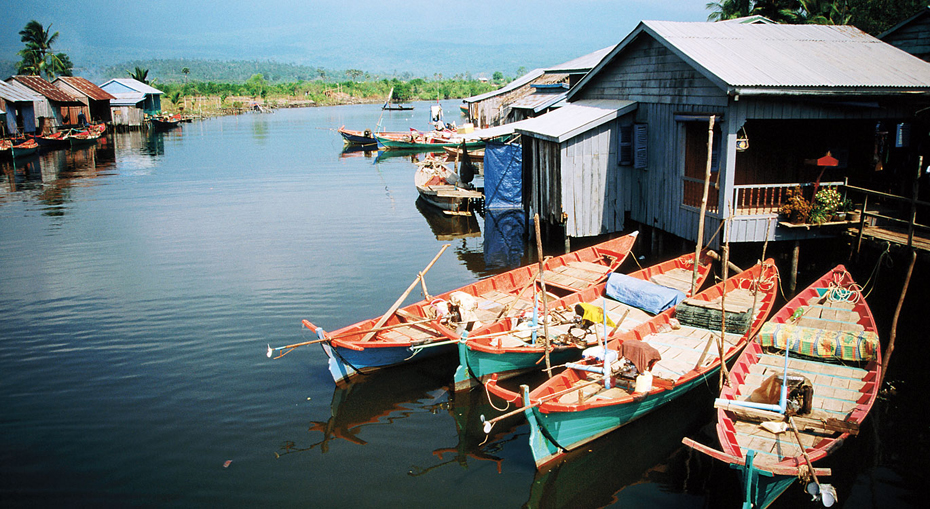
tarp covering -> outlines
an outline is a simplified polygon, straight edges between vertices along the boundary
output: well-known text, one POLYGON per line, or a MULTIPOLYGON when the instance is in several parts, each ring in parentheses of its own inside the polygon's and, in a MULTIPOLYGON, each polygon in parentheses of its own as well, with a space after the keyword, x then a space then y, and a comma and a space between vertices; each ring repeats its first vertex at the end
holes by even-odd
POLYGON ((653 314, 657 314, 676 305, 686 298, 685 294, 678 290, 658 285, 648 281, 642 280, 618 273, 612 273, 608 279, 605 291, 607 296, 625 304, 636 307, 653 314))
POLYGON ((783 323, 768 323, 764 324, 759 333, 760 344, 765 347, 773 347, 785 350, 786 344, 790 345, 791 352, 813 357, 829 359, 833 358, 850 361, 868 361, 876 359, 879 345, 879 339, 878 334, 872 331, 834 331, 783 323))
POLYGON ((507 145, 494 142, 487 142, 485 149, 484 165, 485 203, 485 209, 522 208, 522 146, 515 144, 507 145))
POLYGON ((484 244, 484 257, 487 270, 519 267, 521 264, 524 251, 526 231, 526 221, 525 212, 520 209, 489 209, 485 211, 484 244))

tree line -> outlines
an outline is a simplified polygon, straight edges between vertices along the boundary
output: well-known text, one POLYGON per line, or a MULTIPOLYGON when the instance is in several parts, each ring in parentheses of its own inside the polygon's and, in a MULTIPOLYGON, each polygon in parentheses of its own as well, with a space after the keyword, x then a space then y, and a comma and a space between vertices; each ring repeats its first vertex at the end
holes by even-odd
POLYGON ((867 33, 876 36, 923 9, 927 8, 927 0, 723 0, 716 2, 710 2, 706 4, 707 9, 712 11, 708 17, 708 21, 726 20, 757 15, 763 16, 777 23, 798 24, 852 25, 867 33))

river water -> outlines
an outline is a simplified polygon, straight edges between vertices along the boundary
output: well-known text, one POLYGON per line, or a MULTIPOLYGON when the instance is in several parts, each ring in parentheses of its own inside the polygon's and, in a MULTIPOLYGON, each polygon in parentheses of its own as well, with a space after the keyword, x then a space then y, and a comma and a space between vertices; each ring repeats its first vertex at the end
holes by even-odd
MULTIPOLYGON (((425 277, 430 291, 439 294, 524 261, 522 237, 499 239, 483 218, 451 224, 416 202, 411 158, 343 152, 337 127, 372 128, 381 113, 377 104, 288 110, 197 121, 167 132, 113 134, 95 148, 52 152, 1 165, 0 190, 0 502, 1 506, 186 507, 220 506, 311 507, 735 507, 739 501, 735 474, 680 447, 684 434, 713 445, 710 405, 717 387, 707 387, 592 444, 549 471, 536 472, 527 443, 528 430, 521 416, 501 422, 485 437, 479 415, 498 415, 481 390, 453 396, 448 390, 455 359, 385 371, 346 387, 334 387, 319 347, 301 348, 276 361, 265 357, 266 348, 312 339, 299 323, 306 318, 329 330, 384 313, 446 242, 452 245, 425 277)), ((880 403, 872 423, 833 460, 841 504, 846 507, 909 507, 916 496, 915 479, 925 478, 926 424, 916 421, 927 385, 918 356, 920 302, 928 285, 912 283, 917 289, 898 332, 896 393, 880 403)), ((881 277, 879 321, 887 328, 903 271, 899 264, 881 277)), ((417 103, 412 111, 384 113, 386 129, 426 128, 430 103, 417 103)), ((788 493, 777 506, 809 505, 801 493, 788 493)), ((446 101, 447 121, 457 115, 457 101, 446 101)))

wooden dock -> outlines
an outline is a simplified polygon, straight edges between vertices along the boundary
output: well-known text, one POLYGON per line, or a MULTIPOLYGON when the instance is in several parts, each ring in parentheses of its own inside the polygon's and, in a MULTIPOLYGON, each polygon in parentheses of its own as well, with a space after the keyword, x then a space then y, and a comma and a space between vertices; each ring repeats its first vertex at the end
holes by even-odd
MULTIPOLYGON (((865 226, 862 230, 861 240, 876 242, 888 242, 894 246, 908 247, 908 232, 893 228, 878 226, 865 226)), ((920 235, 914 234, 911 245, 914 249, 920 252, 930 252, 930 238, 920 235)), ((856 227, 847 228, 846 234, 854 239, 858 239, 860 229, 856 227)), ((860 242, 857 242, 857 250, 860 242)))

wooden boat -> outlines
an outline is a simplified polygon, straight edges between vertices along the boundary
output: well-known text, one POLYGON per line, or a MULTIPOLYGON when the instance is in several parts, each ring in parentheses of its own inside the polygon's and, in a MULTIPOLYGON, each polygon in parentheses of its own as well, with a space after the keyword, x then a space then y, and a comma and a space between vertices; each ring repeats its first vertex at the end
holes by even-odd
MULTIPOLYGON (((514 321, 505 312, 504 319, 474 332, 458 344, 459 364, 454 377, 454 387, 456 391, 469 389, 485 382, 495 373, 498 381, 541 367, 539 362, 545 355, 545 332, 549 334, 549 355, 551 364, 559 365, 582 357, 580 347, 592 346, 596 336, 603 338, 608 331, 600 323, 594 323, 585 328, 579 326, 583 319, 574 309, 577 304, 584 303, 598 307, 606 302, 607 314, 619 331, 626 331, 651 319, 661 306, 651 308, 652 313, 635 306, 640 295, 618 296, 619 300, 606 296, 608 283, 604 282, 546 304, 549 317, 547 327, 534 326, 528 316, 524 316, 523 327, 513 327, 514 321)), ((690 253, 640 270, 627 275, 643 283, 626 286, 631 292, 661 294, 663 305, 674 305, 679 300, 691 295, 694 253, 690 253)), ((562 274, 566 271, 583 270, 578 266, 543 270, 543 279, 547 287, 564 287, 562 274)), ((713 259, 707 251, 701 257, 696 288, 700 289, 710 271, 713 259)), ((537 305, 536 316, 542 315, 543 311, 537 305)), ((534 310, 517 310, 525 315, 534 310)), ((535 323, 541 323, 546 319, 539 317, 535 323)))
POLYGON ((30 135, 30 138, 36 141, 41 149, 54 149, 70 147, 71 145, 70 141, 66 139, 67 132, 58 132, 42 136, 43 135, 30 135))
POLYGON ((387 103, 382 108, 383 110, 394 111, 405 111, 412 110, 415 108, 412 106, 399 104, 387 103))
MULTIPOLYGON (((471 322, 490 323, 496 320, 502 309, 513 301, 522 299, 516 294, 536 277, 534 266, 524 266, 397 309, 399 305, 414 287, 423 282, 422 277, 431 264, 420 273, 406 292, 384 316, 372 318, 327 333, 308 320, 302 321, 303 325, 316 333, 317 338, 309 342, 268 349, 268 357, 276 350, 284 355, 296 346, 319 343, 329 358, 329 370, 337 383, 358 374, 453 352, 458 335, 454 329, 464 328, 471 322), (472 299, 474 307, 456 309, 455 302, 472 299)), ((621 265, 629 253, 638 234, 634 233, 607 241, 600 244, 550 259, 547 266, 552 267, 583 265, 587 267, 598 266, 599 272, 589 271, 575 276, 581 286, 598 284, 621 265)))
POLYGON ((88 146, 96 143, 98 139, 103 135, 96 131, 87 130, 89 131, 78 132, 67 134, 64 138, 71 144, 69 145, 73 148, 88 146))
POLYGON ((815 480, 807 489, 827 505, 837 498, 829 484, 820 484, 819 479, 829 475, 829 469, 817 468, 813 464, 837 450, 850 435, 855 435, 875 402, 881 377, 881 355, 879 338, 871 311, 860 290, 844 266, 840 264, 800 293, 779 310, 740 356, 730 374, 730 385, 724 387, 717 402, 717 433, 722 452, 685 437, 684 444, 739 469, 746 504, 765 509, 797 479, 815 480), (782 380, 788 381, 782 390, 782 380))
MULTIPOLYGON (((462 146, 454 147, 447 146, 442 148, 448 155, 451 160, 463 160, 463 151, 461 147, 462 146)), ((464 151, 468 158, 470 160, 474 162, 483 162, 485 152, 484 149, 476 149, 478 150, 464 151)))
POLYGON ((152 117, 150 120, 153 128, 158 129, 165 130, 174 128, 179 126, 180 120, 173 119, 166 117, 152 117))
MULTIPOLYGON (((443 149, 445 147, 460 147, 463 143, 463 139, 449 132, 442 132, 434 131, 426 133, 421 133, 418 131, 412 131, 408 134, 405 134, 400 138, 392 136, 386 136, 382 133, 376 133, 375 136, 379 143, 389 150, 400 149, 435 150, 443 149)), ((467 149, 475 149, 484 147, 484 142, 479 140, 464 142, 467 149)))
POLYGON ((37 142, 32 139, 11 144, 10 152, 13 158, 18 158, 28 156, 34 154, 38 151, 39 146, 37 142))
POLYGON ((483 193, 470 188, 460 181, 458 174, 445 166, 441 160, 431 157, 420 163, 417 163, 417 169, 414 175, 415 186, 421 199, 438 208, 446 215, 471 215, 474 204, 483 199, 483 193))
MULTIPOLYGON (((711 381, 720 370, 722 357, 725 362, 735 358, 768 317, 777 292, 777 270, 770 259, 703 291, 634 328, 611 339, 607 348, 597 346, 588 350, 601 358, 586 357, 581 363, 569 363, 565 370, 549 379, 532 391, 522 385, 523 412, 530 423, 530 448, 538 468, 581 446, 618 428, 711 381), (725 314, 727 331, 721 345, 721 314, 725 314)), ((521 396, 498 385, 494 376, 486 385, 489 391, 510 401, 518 401, 521 396)), ((494 419, 485 422, 485 432, 493 426, 494 419)))
POLYGON ((373 135, 371 130, 367 129, 363 131, 351 130, 347 129, 343 126, 337 130, 344 139, 345 144, 355 146, 364 146, 368 145, 377 146, 378 141, 373 135))

